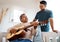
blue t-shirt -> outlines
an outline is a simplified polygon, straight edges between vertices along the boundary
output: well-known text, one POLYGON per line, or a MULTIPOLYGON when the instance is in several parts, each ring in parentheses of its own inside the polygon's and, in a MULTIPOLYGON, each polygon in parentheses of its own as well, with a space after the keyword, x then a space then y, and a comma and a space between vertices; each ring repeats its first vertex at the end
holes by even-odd
MULTIPOLYGON (((47 10, 43 10, 38 12, 37 13, 35 17, 35 19, 39 21, 39 22, 42 21, 47 20, 48 22, 49 18, 52 18, 53 17, 52 12, 53 11, 47 10)), ((41 27, 41 31, 46 32, 50 31, 49 30, 49 21, 46 25, 42 26, 41 27)))

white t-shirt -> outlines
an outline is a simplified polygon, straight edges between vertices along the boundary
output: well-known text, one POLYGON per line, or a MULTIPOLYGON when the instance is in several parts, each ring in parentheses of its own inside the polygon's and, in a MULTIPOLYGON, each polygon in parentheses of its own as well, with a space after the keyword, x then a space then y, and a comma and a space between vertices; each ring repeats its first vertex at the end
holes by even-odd
MULTIPOLYGON (((34 27, 33 26, 28 28, 27 27, 27 31, 25 37, 22 39, 30 39, 32 41, 33 40, 33 36, 35 35, 31 34, 34 32, 34 27)), ((26 26, 30 25, 30 23, 21 23, 21 25, 26 26)))
MULTIPOLYGON (((27 31, 25 35, 22 39, 28 39, 32 41, 33 39, 34 34, 33 36, 34 31, 34 27, 33 26, 28 28, 27 27, 27 31)), ((16 29, 20 28, 18 27, 29 26, 31 24, 29 23, 20 23, 10 28, 8 31, 13 28, 16 29)))

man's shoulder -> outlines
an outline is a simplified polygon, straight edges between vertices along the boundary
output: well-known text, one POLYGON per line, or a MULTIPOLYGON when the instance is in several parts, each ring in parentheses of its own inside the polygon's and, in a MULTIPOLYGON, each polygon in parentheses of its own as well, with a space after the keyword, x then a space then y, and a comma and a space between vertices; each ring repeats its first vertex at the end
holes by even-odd
POLYGON ((41 12, 39 11, 36 13, 39 14, 41 12))
POLYGON ((44 11, 51 13, 52 11, 47 9, 44 11))
POLYGON ((17 25, 16 23, 13 27, 12 25, 12 28, 16 28, 21 26, 23 24, 19 23, 17 25))

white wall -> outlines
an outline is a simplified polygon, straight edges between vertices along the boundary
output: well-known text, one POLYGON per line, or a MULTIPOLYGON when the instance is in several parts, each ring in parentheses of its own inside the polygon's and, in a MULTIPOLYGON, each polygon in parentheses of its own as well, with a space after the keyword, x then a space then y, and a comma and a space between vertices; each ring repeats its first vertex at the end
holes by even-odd
MULTIPOLYGON (((5 8, 9 8, 9 9, 6 14, 3 18, 1 23, 0 26, 0 32, 6 32, 8 28, 20 22, 21 21, 13 22, 12 23, 11 19, 14 19, 14 14, 17 14, 15 13, 17 12, 14 13, 14 11, 23 11, 25 13, 26 13, 27 16, 28 14, 29 22, 33 20, 37 11, 39 10, 39 0, 38 1, 34 0, 0 0, 0 9, 5 8)), ((20 15, 20 12, 19 13, 20 15)))
POLYGON ((48 2, 47 7, 49 9, 53 11, 53 15, 54 23, 54 28, 59 31, 60 31, 60 0, 45 0, 48 2))
MULTIPOLYGON (((27 16, 28 16, 29 22, 33 20, 35 16, 37 11, 39 11, 39 2, 40 0, 0 0, 0 11, 2 8, 9 8, 9 9, 7 13, 6 16, 4 16, 0 25, 0 32, 6 32, 9 27, 13 26, 13 24, 18 24, 16 22, 11 22, 11 19, 14 19, 14 14, 16 14, 17 12, 16 11, 23 11, 24 13, 26 13, 27 16), (14 13, 14 11, 16 12, 14 13), (9 17, 11 17, 9 18, 9 17), (10 20, 9 20, 10 19, 10 20)), ((60 28, 60 21, 59 18, 60 18, 60 11, 59 11, 60 5, 59 4, 60 4, 60 1, 59 0, 58 1, 57 0, 46 0, 48 2, 47 8, 53 11, 53 15, 54 15, 54 27, 55 27, 55 29, 56 29, 60 31, 59 28, 60 28)), ((18 15, 20 12, 18 12, 18 15)), ((19 23, 20 21, 17 21, 19 23)), ((21 15, 21 14, 20 14, 21 15)), ((16 19, 16 18, 15 18, 16 19)), ((19 19, 19 18, 18 18, 19 19)), ((51 31, 51 30, 50 31, 51 31)))

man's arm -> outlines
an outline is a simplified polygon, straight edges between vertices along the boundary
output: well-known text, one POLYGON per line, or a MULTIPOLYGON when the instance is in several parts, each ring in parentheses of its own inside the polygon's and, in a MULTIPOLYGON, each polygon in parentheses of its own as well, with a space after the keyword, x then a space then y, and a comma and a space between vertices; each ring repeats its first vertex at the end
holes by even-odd
POLYGON ((31 34, 35 36, 36 34, 36 28, 35 30, 33 26, 31 33, 33 33, 31 34))
POLYGON ((54 30, 54 27, 53 18, 48 19, 50 20, 50 24, 53 32, 57 32, 57 30, 54 30))
POLYGON ((36 19, 32 20, 34 21, 38 20, 36 19))

